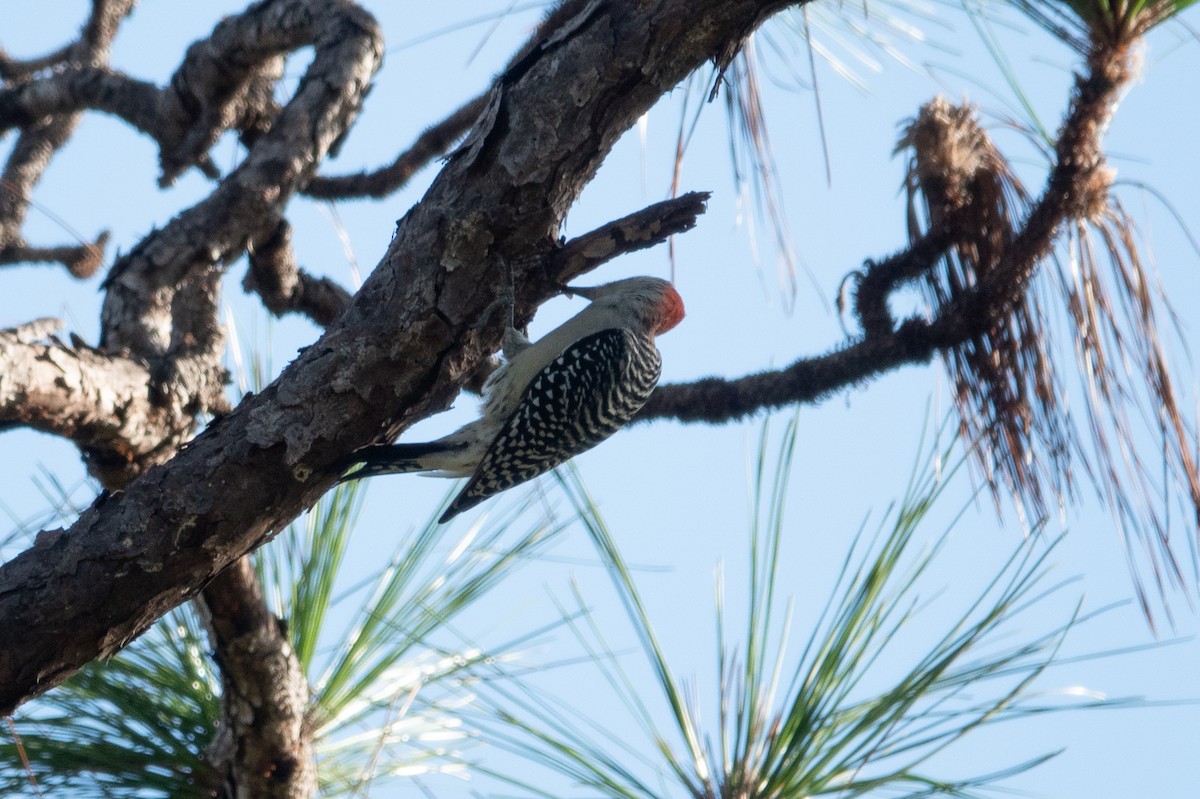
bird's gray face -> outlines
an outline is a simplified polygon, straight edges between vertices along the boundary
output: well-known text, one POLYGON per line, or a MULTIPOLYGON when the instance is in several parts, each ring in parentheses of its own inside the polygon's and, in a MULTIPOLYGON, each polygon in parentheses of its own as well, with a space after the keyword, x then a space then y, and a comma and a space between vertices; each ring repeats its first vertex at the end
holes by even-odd
POLYGON ((668 331, 677 325, 684 317, 684 306, 681 298, 670 282, 652 277, 633 277, 591 287, 567 287, 568 291, 575 292, 589 300, 596 311, 607 311, 635 320, 652 336, 668 331))

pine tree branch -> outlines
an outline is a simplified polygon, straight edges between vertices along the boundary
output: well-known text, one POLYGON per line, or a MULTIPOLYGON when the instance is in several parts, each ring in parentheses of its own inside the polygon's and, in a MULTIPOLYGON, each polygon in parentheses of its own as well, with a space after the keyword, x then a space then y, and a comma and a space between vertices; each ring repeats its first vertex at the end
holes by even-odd
POLYGON ((243 282, 243 289, 258 294, 269 311, 278 317, 288 313, 300 313, 322 327, 330 325, 350 302, 351 294, 330 279, 314 277, 297 265, 291 237, 291 225, 281 217, 275 228, 265 237, 252 242, 248 250, 249 268, 243 282))
POLYGON ((181 433, 170 425, 171 416, 150 403, 147 388, 152 378, 144 362, 103 353, 79 344, 71 347, 51 336, 62 325, 56 319, 43 321, 0 332, 0 419, 64 437, 79 446, 89 460, 120 461, 127 467, 130 461, 158 453, 164 440, 171 440, 181 433))
POLYGON ((282 621, 269 612, 258 577, 248 557, 243 557, 215 577, 197 603, 205 612, 222 678, 222 723, 205 756, 234 789, 229 795, 288 799, 315 795, 317 784, 311 737, 308 682, 288 641, 282 621))
MULTIPOLYGON (((60 260, 75 277, 89 277, 99 266, 95 259, 66 252, 67 248, 32 250, 24 246, 21 233, 32 193, 53 156, 69 138, 79 120, 79 113, 42 114, 31 118, 20 132, 0 175, 0 260, 31 254, 37 260, 60 260)), ((0 52, 0 74, 6 82, 24 81, 35 72, 55 68, 104 65, 108 62, 111 43, 121 22, 132 9, 135 0, 106 0, 93 3, 92 12, 78 39, 46 57, 27 61, 12 61, 0 52)))
POLYGON ((717 377, 659 387, 638 415, 638 421, 665 418, 686 422, 725 423, 766 410, 819 401, 836 391, 861 384, 903 364, 928 362, 936 353, 951 350, 991 330, 1023 296, 1035 272, 1051 252, 1058 233, 1069 220, 1087 218, 1108 187, 1101 141, 1121 90, 1129 80, 1128 48, 1089 59, 1089 71, 1077 78, 1071 105, 1060 131, 1055 161, 1042 194, 1014 233, 1011 246, 979 283, 963 290, 954 301, 936 309, 931 319, 912 317, 896 327, 887 308, 887 297, 895 288, 929 270, 951 243, 966 241, 979 232, 957 230, 957 217, 948 217, 941 226, 884 261, 869 264, 859 278, 855 309, 865 335, 845 342, 826 355, 800 359, 785 368, 734 378, 717 377))
MULTIPOLYGON (((90 659, 112 653, 314 502, 337 476, 326 469, 348 452, 447 406, 463 380, 498 347, 502 329, 474 324, 508 281, 499 261, 515 265, 552 245, 563 217, 616 141, 659 97, 715 54, 727 53, 765 18, 789 4, 756 0, 663 0, 650 6, 626 1, 568 5, 582 10, 501 76, 484 116, 435 180, 424 200, 404 217, 383 261, 335 324, 264 390, 215 422, 166 465, 150 470, 121 493, 97 502, 67 531, 42 533, 34 547, 0 567, 0 639, 14 643, 0 651, 0 713, 63 680, 90 659)), ((519 319, 558 290, 549 276, 524 270, 515 275, 519 319)), ((192 255, 177 262, 173 253, 157 252, 163 273, 186 271, 192 255)), ((286 110, 268 135, 285 126, 286 110)))
POLYGON ((672 236, 693 229, 711 194, 707 192, 688 192, 678 197, 659 202, 569 240, 551 254, 548 268, 558 282, 565 283, 615 258, 660 244, 672 236))
POLYGON ((57 263, 65 267, 72 276, 83 280, 96 274, 103 262, 105 248, 110 236, 109 231, 103 231, 94 242, 77 245, 46 247, 29 246, 23 243, 14 243, 0 250, 0 265, 5 266, 38 263, 57 263))

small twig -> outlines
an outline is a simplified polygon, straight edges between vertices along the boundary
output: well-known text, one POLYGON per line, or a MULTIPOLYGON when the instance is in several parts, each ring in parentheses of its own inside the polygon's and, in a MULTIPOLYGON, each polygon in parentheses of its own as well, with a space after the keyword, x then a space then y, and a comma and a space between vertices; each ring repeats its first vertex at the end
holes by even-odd
POLYGON ((85 279, 94 275, 103 263, 105 247, 110 237, 109 231, 103 231, 94 242, 89 244, 48 247, 34 247, 21 244, 17 244, 0 249, 0 265, 12 265, 32 263, 61 264, 76 278, 85 279))
POLYGON ((425 129, 412 145, 389 165, 375 170, 340 176, 317 176, 302 190, 303 194, 314 198, 334 200, 366 197, 383 198, 399 190, 424 166, 447 151, 453 143, 463 135, 480 115, 486 103, 487 94, 483 94, 462 106, 445 119, 425 129))

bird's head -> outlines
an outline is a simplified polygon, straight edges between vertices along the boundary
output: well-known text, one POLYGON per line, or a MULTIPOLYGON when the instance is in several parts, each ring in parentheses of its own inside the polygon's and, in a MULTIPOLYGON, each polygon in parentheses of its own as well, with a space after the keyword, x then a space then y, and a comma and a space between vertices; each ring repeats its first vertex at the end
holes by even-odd
POLYGON ((685 315, 684 305, 681 297, 669 281, 651 277, 634 277, 591 287, 567 287, 566 291, 585 297, 596 307, 608 309, 617 314, 627 314, 641 322, 652 336, 666 332, 678 325, 685 315))

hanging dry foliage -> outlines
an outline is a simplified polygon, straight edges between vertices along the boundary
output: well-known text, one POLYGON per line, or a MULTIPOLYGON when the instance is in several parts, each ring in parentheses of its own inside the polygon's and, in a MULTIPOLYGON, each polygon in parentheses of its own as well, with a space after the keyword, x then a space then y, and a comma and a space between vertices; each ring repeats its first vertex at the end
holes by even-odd
MULTIPOLYGON (((1109 506, 1126 541, 1131 561, 1146 565, 1159 591, 1186 584, 1170 535, 1171 506, 1163 500, 1178 487, 1185 520, 1196 520, 1200 502, 1195 433, 1179 407, 1157 319, 1169 307, 1141 255, 1134 225, 1110 194, 1112 172, 1100 162, 1093 168, 1090 189, 1072 202, 1067 250, 1017 301, 988 320, 987 332, 944 354, 964 436, 976 446, 977 462, 998 503, 1005 490, 1012 493, 1019 511, 1030 521, 1046 517, 1051 505, 1067 502, 1077 489, 1073 468, 1077 463, 1109 506), (1055 365, 1055 327, 1049 312, 1062 305, 1080 375, 1082 418, 1070 404, 1061 364, 1055 365), (1144 558, 1135 558, 1134 541, 1142 544, 1144 558), (1151 445, 1153 457, 1140 456, 1151 445)), ((938 267, 925 274, 926 295, 935 309, 948 307, 1006 263, 1006 252, 1027 215, 1027 196, 977 120, 974 109, 936 97, 906 126, 897 149, 911 151, 907 180, 910 233, 914 240, 925 230, 945 230, 951 245, 938 267)), ((1139 579, 1139 596, 1148 614, 1148 603, 1139 579)))

